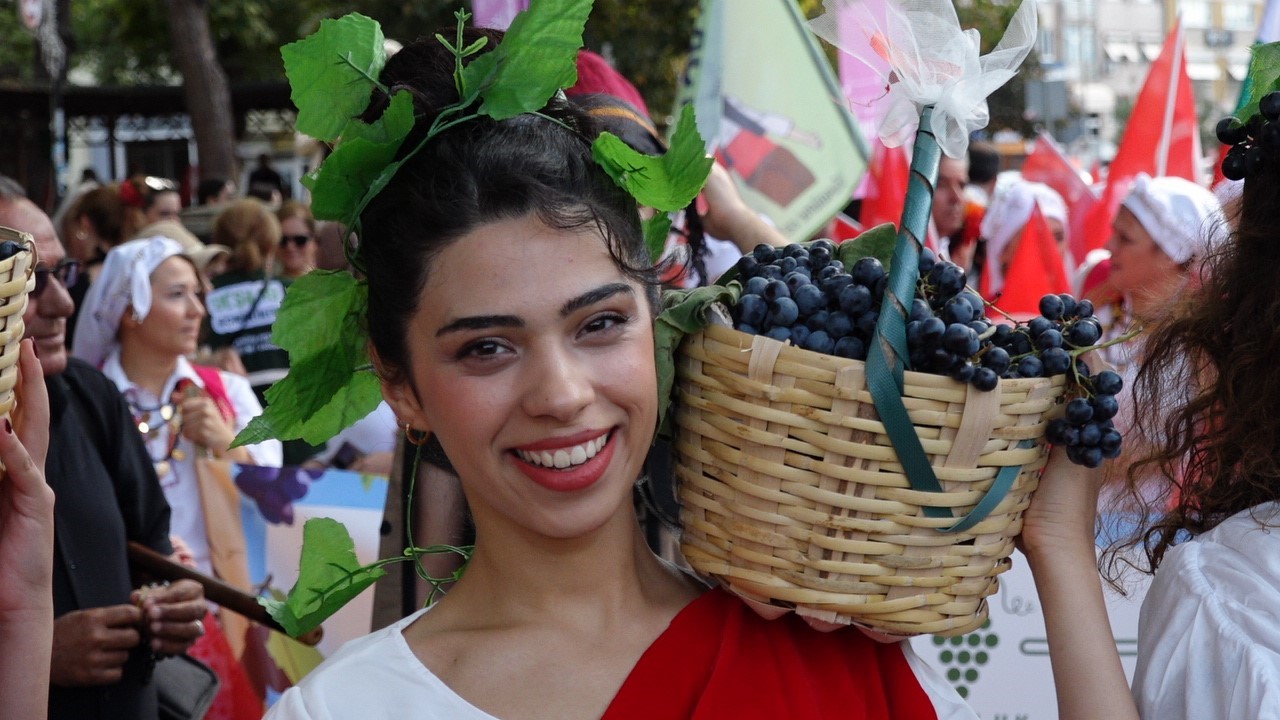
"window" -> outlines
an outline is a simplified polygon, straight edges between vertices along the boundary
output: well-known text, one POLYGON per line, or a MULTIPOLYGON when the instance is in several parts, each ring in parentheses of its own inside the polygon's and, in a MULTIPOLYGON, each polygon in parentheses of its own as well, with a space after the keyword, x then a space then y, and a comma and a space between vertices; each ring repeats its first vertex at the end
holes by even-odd
POLYGON ((1179 4, 1183 25, 1187 28, 1205 28, 1210 27, 1210 18, 1209 5, 1206 0, 1185 0, 1179 4))
POLYGON ((1037 52, 1042 63, 1053 63, 1057 61, 1056 43, 1054 35, 1052 31, 1041 27, 1038 34, 1037 52))
POLYGON ((1245 2, 1225 2, 1222 8, 1223 24, 1224 28, 1229 30, 1250 31, 1254 30, 1256 26, 1255 15, 1255 5, 1245 2))

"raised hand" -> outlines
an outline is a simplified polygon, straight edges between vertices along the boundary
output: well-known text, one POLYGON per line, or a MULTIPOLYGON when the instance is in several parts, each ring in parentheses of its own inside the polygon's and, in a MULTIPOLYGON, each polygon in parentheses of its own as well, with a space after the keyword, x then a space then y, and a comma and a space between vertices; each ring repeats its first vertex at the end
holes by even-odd
POLYGON ((4 698, 6 717, 42 717, 47 710, 50 657, 54 631, 52 589, 54 541, 54 494, 45 481, 43 470, 48 445, 49 409, 43 374, 30 340, 23 340, 20 346, 16 407, 10 420, 0 421, 0 462, 5 470, 0 475, 0 579, 0 697, 4 698))

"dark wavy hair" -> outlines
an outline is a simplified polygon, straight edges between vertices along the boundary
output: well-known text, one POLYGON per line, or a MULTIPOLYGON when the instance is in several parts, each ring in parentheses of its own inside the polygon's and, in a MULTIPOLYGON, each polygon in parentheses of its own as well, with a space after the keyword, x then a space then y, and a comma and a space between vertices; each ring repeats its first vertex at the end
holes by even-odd
POLYGON ((1275 276, 1280 264, 1280 228, 1275 211, 1280 205, 1280 166, 1274 163, 1246 180, 1235 230, 1208 253, 1192 287, 1172 306, 1168 316, 1149 333, 1135 387, 1137 434, 1151 443, 1127 472, 1129 493, 1141 498, 1143 478, 1150 478, 1154 470, 1168 479, 1153 507, 1149 492, 1138 535, 1112 548, 1112 554, 1138 546, 1149 563, 1145 570, 1154 573, 1170 546, 1210 530, 1231 516, 1280 497, 1280 373, 1276 368, 1280 353, 1280 284, 1275 276))
MULTIPOLYGON (((408 379, 407 323, 415 312, 436 256, 448 245, 483 224, 535 214, 542 222, 555 229, 594 228, 600 232, 618 268, 647 287, 651 311, 656 309, 656 274, 645 250, 636 201, 613 182, 592 157, 590 143, 599 130, 589 116, 559 95, 538 114, 524 114, 501 122, 485 117, 469 120, 440 133, 403 164, 390 184, 364 209, 355 260, 369 283, 368 331, 385 378, 393 380, 408 379)), ((459 100, 453 77, 456 58, 433 37, 423 37, 391 56, 379 79, 393 93, 406 88, 413 95, 417 117, 414 129, 400 148, 398 160, 416 148, 441 110, 459 100)), ((376 90, 365 121, 378 117, 389 104, 389 96, 376 90)), ((487 35, 492 49, 502 37, 498 31, 469 28, 465 43, 487 35)))

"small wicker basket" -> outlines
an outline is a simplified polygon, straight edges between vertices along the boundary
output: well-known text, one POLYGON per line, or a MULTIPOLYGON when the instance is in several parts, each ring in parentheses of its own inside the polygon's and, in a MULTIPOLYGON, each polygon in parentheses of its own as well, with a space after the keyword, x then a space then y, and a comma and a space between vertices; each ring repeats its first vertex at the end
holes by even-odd
POLYGON ((0 415, 6 416, 14 409, 16 402, 14 391, 17 381, 19 346, 25 331, 23 318, 27 305, 28 293, 34 289, 36 257, 34 238, 31 234, 5 227, 0 227, 0 242, 13 241, 26 246, 29 251, 21 252, 0 261, 0 415))
POLYGON ((1045 418, 1065 389, 1065 377, 1003 380, 995 391, 982 392, 946 377, 907 371, 902 399, 944 493, 913 490, 874 408, 866 383, 866 363, 806 351, 768 338, 714 325, 684 340, 677 361, 676 472, 682 506, 682 551, 694 570, 718 579, 739 595, 829 622, 857 624, 892 634, 961 634, 980 627, 986 619, 986 598, 997 590, 997 575, 1007 569, 1022 516, 1046 459, 1045 418), (962 517, 988 493, 1002 468, 1018 468, 1009 490, 985 518, 963 532, 939 532, 956 522, 927 509, 944 507, 962 517))

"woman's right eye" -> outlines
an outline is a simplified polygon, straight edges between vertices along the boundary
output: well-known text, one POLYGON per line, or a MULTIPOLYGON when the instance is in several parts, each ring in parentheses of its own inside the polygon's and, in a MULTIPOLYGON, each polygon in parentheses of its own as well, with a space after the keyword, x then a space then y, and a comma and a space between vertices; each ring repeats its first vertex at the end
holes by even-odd
POLYGON ((456 353, 455 357, 460 360, 473 358, 483 360, 494 358, 510 351, 508 347, 499 341, 490 339, 485 339, 466 344, 456 353))

